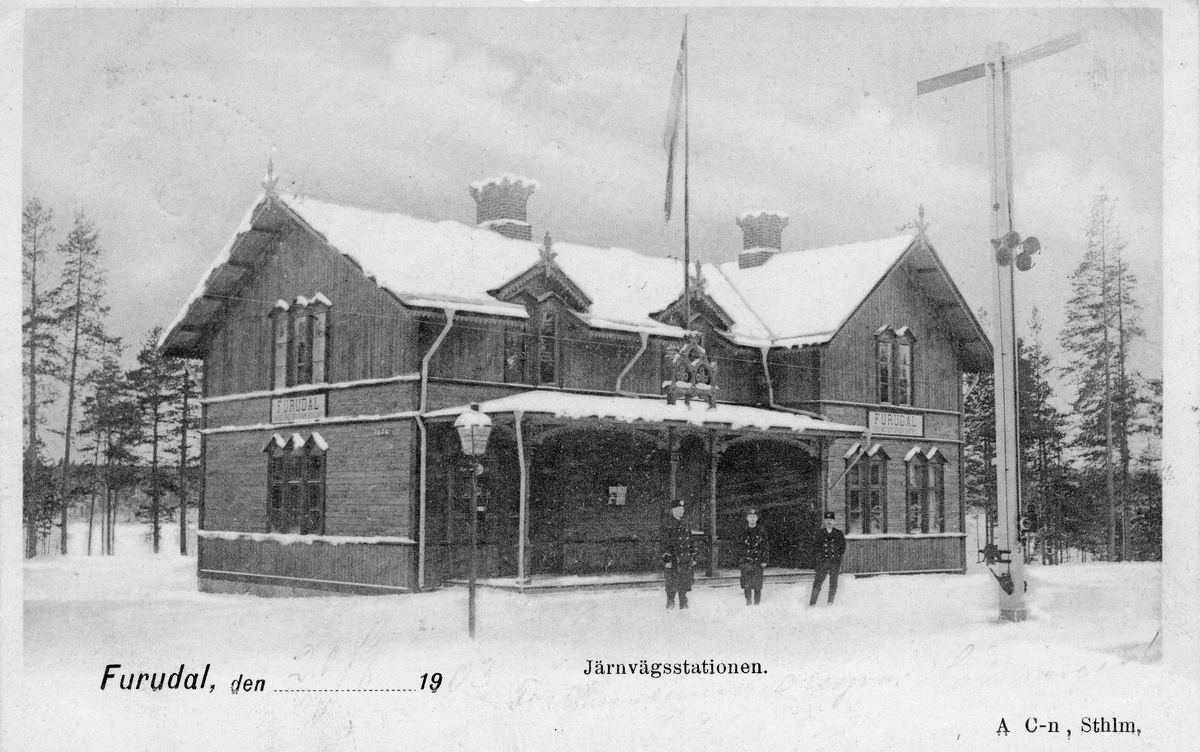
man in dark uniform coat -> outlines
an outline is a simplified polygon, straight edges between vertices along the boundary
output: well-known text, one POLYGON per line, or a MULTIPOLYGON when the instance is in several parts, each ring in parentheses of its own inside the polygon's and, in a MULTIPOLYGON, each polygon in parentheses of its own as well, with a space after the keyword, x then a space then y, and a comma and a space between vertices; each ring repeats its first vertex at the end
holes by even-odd
POLYGON ((743 529, 741 539, 740 585, 745 594, 746 605, 756 605, 760 603, 763 580, 763 572, 769 557, 769 542, 766 531, 763 527, 758 525, 758 514, 756 509, 749 508, 746 516, 747 526, 743 529))
POLYGON ((824 529, 816 535, 816 569, 810 601, 810 607, 816 604, 825 576, 829 576, 830 584, 827 602, 832 605, 835 598, 842 557, 844 553, 846 544, 843 532, 834 528, 834 514, 828 511, 824 516, 824 529))
POLYGON ((675 607, 676 594, 678 594, 680 608, 685 610, 688 606, 687 592, 692 588, 694 579, 695 549, 690 527, 682 521, 685 509, 683 500, 676 500, 672 502, 671 514, 664 527, 662 538, 662 559, 664 567, 668 610, 675 607))

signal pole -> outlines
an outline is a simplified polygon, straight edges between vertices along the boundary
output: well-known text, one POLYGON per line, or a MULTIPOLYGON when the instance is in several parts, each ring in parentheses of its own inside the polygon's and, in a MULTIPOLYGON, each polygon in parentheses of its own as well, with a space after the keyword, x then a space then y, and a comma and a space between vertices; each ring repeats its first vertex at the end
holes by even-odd
POLYGON ((995 576, 1000 586, 999 607, 1001 621, 1021 622, 1026 619, 1024 562, 1018 539, 1021 512, 1017 385, 1017 362, 1014 302, 1014 266, 1023 271, 1032 267, 1032 256, 1041 248, 1036 238, 1029 238, 1023 242, 1013 228, 1012 160, 1010 71, 1020 65, 1066 50, 1087 40, 1083 33, 1075 33, 1040 45, 1014 56, 1006 56, 1007 46, 1001 42, 990 45, 986 51, 987 62, 920 82, 916 85, 918 96, 987 76, 988 92, 989 153, 992 181, 991 219, 993 228, 994 352, 998 536, 988 564, 997 563, 1005 570, 995 576))

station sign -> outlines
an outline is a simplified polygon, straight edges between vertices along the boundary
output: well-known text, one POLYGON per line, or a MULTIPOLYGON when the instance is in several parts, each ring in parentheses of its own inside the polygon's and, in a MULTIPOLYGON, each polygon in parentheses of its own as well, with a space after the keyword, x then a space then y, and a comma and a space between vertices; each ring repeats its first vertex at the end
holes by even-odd
POLYGON ((280 397, 272 400, 271 417, 271 424, 278 424, 325 418, 326 414, 326 394, 320 393, 291 397, 280 397))
POLYGON ((872 434, 878 434, 923 437, 923 415, 919 414, 869 411, 869 428, 872 434))

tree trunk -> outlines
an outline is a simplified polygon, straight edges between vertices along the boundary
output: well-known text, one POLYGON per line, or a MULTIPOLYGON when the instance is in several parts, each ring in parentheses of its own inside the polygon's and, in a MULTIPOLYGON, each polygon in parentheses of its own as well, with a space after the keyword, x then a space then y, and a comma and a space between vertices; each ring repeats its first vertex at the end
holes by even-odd
POLYGON ((68 385, 68 393, 65 431, 64 436, 64 456, 62 472, 62 482, 60 496, 61 509, 60 553, 65 556, 68 552, 68 535, 67 526, 68 509, 70 500, 68 496, 73 423, 73 414, 75 395, 82 308, 82 273, 78 273, 77 279, 73 328, 73 338, 68 385))
POLYGON ((98 462, 100 446, 100 439, 99 432, 97 432, 96 441, 96 447, 93 466, 92 493, 91 491, 88 524, 88 532, 87 555, 92 556, 92 542, 94 526, 94 517, 96 502, 95 478, 98 471, 98 462))
POLYGON ((152 539, 153 551, 156 555, 160 550, 160 521, 159 517, 160 505, 159 473, 158 469, 159 419, 156 407, 152 423, 152 459, 151 494, 152 539))
POLYGON ((179 531, 180 551, 181 555, 187 556, 187 497, 186 476, 187 454, 188 412, 188 374, 186 364, 182 374, 182 395, 181 444, 179 466, 179 531))

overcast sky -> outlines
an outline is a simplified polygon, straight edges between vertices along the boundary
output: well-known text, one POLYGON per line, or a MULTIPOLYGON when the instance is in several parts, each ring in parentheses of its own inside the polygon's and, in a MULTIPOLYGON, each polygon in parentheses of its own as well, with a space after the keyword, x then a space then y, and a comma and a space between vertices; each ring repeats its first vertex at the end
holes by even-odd
MULTIPOLYGON (((95 220, 108 258, 112 326, 135 350, 151 326, 168 324, 258 194, 271 155, 284 189, 436 219, 475 220, 467 183, 506 172, 534 177, 541 185, 528 204, 534 235, 675 256, 683 249, 680 214, 665 225, 661 207, 667 161, 660 142, 685 9, 555 9, 530 7, 493 10, 416 9, 206 10, 40 10, 27 13, 23 162, 25 193, 55 208, 62 238, 76 209, 95 220)), ((1161 17, 1156 10, 1056 10, 692 9, 689 16, 692 249, 700 261, 732 260, 742 245, 735 217, 745 209, 778 209, 791 215, 783 240, 785 251, 891 236, 925 204, 929 237, 974 310, 991 309, 985 82, 980 80, 916 98, 916 81, 982 62, 987 44, 1003 40, 1014 53, 1079 29, 1090 32, 1088 43, 1013 72, 1016 229, 1041 239, 1044 251, 1033 270, 1018 276, 1018 316, 1023 326, 1035 301, 1041 310, 1048 345, 1063 325, 1068 276, 1082 257, 1089 205, 1101 187, 1114 197, 1148 337, 1134 355, 1147 376, 1161 373, 1163 103, 1161 17)))

